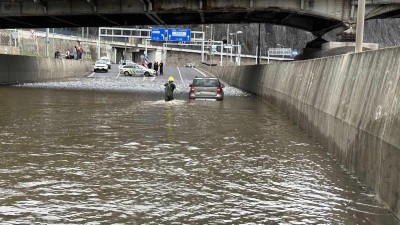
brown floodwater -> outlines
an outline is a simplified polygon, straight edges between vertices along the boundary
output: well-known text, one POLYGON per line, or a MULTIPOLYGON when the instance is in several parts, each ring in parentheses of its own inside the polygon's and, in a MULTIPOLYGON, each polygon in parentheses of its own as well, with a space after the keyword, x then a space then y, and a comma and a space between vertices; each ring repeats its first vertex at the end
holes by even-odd
POLYGON ((227 96, 223 102, 205 101, 187 101, 186 96, 179 96, 174 102, 164 102, 162 93, 112 93, 92 91, 37 89, 32 88, 1 87, 0 95, 0 224, 281 224, 343 224, 347 225, 364 224, 387 225, 400 223, 384 209, 367 189, 332 159, 321 146, 302 132, 281 113, 255 98, 247 96, 227 96))

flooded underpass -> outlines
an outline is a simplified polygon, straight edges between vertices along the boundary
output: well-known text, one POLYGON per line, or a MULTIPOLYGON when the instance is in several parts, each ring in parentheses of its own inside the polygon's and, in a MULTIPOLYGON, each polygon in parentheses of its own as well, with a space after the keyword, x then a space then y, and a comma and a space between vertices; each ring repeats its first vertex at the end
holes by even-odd
POLYGON ((188 94, 178 95, 176 100, 169 102, 163 101, 162 81, 120 77, 117 86, 110 78, 98 79, 85 78, 65 81, 0 88, 0 224, 282 224, 374 224, 391 225, 400 223, 382 207, 367 189, 332 159, 321 146, 302 132, 281 113, 255 98, 231 87, 227 87, 224 101, 188 101, 188 94), (129 83, 134 79, 141 84, 134 91, 129 83))

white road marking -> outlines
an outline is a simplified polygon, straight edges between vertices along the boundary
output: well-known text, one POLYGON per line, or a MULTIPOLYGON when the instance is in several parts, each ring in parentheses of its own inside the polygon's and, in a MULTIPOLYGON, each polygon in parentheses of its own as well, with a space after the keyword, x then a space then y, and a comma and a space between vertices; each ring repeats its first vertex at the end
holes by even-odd
POLYGON ((201 68, 198 69, 202 71, 205 73, 209 76, 213 77, 217 77, 216 76, 209 72, 201 68))
POLYGON ((120 75, 119 71, 118 74, 116 78, 118 78, 120 75))
POLYGON ((92 74, 87 77, 91 77, 90 78, 94 76, 95 72, 92 73, 92 74))
POLYGON ((178 67, 177 68, 177 69, 179 73, 180 79, 181 77, 182 85, 184 83, 183 80, 181 73, 178 67))
POLYGON ((196 68, 193 68, 205 77, 207 77, 207 75, 203 73, 203 72, 196 68))

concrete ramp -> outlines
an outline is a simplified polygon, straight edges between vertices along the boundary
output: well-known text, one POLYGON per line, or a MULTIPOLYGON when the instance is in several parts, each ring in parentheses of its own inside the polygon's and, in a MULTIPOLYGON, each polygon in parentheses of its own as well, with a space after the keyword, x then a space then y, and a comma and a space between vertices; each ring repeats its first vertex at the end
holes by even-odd
POLYGON ((375 192, 377 198, 394 214, 400 219, 400 47, 379 50, 311 60, 259 66, 225 67, 219 67, 211 68, 211 72, 230 84, 260 96, 263 100, 279 108, 298 124, 299 128, 311 135, 329 151, 337 160, 375 192))

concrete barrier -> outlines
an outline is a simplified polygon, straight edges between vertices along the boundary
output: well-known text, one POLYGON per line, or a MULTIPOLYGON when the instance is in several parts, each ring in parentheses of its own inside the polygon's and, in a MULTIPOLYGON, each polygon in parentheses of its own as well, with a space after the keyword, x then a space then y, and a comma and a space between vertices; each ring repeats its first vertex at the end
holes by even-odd
POLYGON ((44 81, 83 76, 91 71, 94 63, 87 61, 83 61, 60 59, 44 58, 28 56, 14 55, 0 55, 0 84, 7 84, 20 83, 44 81))
POLYGON ((259 66, 225 67, 210 67, 210 72, 218 76, 225 82, 255 94, 283 111, 298 124, 299 128, 308 133, 326 148, 337 160, 375 192, 376 198, 380 201, 395 215, 400 219, 400 88, 400 47, 379 50, 311 60, 259 66))

